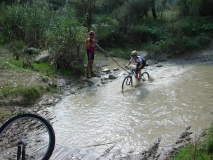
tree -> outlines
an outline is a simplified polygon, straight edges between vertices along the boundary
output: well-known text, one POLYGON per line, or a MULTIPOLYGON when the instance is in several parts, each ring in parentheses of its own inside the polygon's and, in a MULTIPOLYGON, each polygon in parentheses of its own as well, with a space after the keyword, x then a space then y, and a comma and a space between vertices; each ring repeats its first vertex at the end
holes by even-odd
POLYGON ((107 12, 111 12, 116 9, 120 7, 127 1, 129 0, 103 0, 102 5, 106 13, 107 12))
POLYGON ((194 18, 196 16, 213 16, 213 9, 212 11, 213 5, 213 1, 211 0, 192 0, 194 1, 190 0, 178 0, 178 3, 177 3, 183 16, 192 16, 193 14, 194 18))
POLYGON ((54 10, 60 9, 59 8, 64 6, 66 4, 66 0, 47 0, 47 1, 54 10))
POLYGON ((0 0, 0 3, 5 3, 6 5, 10 5, 17 2, 18 3, 23 4, 28 3, 26 2, 32 3, 32 0, 0 0))
POLYGON ((151 2, 151 6, 152 14, 154 19, 157 19, 157 16, 155 8, 155 0, 151 0, 150 4, 151 2))
POLYGON ((199 15, 202 16, 213 16, 213 9, 212 11, 213 5, 213 1, 211 0, 202 0, 202 1, 199 7, 199 15))
POLYGON ((76 12, 76 15, 81 18, 81 21, 84 26, 87 27, 88 32, 91 28, 91 27, 93 20, 94 15, 95 5, 97 1, 98 0, 69 0, 68 3, 68 5, 69 3, 72 7, 73 5, 76 12))
POLYGON ((190 11, 189 12, 190 8, 189 4, 190 6, 189 1, 189 0, 179 0, 178 3, 178 4, 180 8, 180 10, 183 15, 184 16, 185 16, 189 15, 190 11))
POLYGON ((125 3, 126 9, 126 13, 125 17, 126 16, 129 23, 139 23, 139 22, 144 16, 147 17, 148 15, 148 10, 150 5, 149 0, 143 0, 145 1, 137 0, 131 0, 133 1, 129 1, 125 3))

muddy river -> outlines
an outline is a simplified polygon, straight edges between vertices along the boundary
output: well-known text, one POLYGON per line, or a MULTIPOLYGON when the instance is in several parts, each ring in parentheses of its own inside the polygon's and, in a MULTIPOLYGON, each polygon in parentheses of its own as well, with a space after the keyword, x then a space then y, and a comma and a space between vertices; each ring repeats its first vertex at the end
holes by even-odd
MULTIPOLYGON (((174 142, 187 125, 190 125, 193 132, 199 133, 204 129, 209 126, 213 119, 213 62, 206 63, 183 61, 178 61, 163 62, 161 67, 156 67, 156 65, 148 66, 145 70, 155 79, 152 81, 147 81, 137 86, 123 92, 121 90, 121 85, 126 73, 121 68, 117 73, 118 78, 106 84, 98 86, 96 85, 82 89, 78 93, 67 96, 59 103, 56 106, 48 108, 49 112, 55 117, 53 125, 56 135, 56 146, 73 149, 80 148, 85 148, 97 146, 102 146, 115 143, 127 148, 135 146, 136 147, 145 148, 153 142, 157 137, 162 137, 160 146, 168 146, 174 142)), ((105 66, 111 70, 115 67, 119 67, 109 57, 108 60, 109 66, 105 66)), ((122 65, 128 62, 120 59, 115 59, 122 65)), ((100 78, 93 78, 92 81, 100 81, 100 78)), ((101 56, 95 60, 103 60, 101 56)), ((101 150, 97 150, 92 153, 97 153, 101 150)))

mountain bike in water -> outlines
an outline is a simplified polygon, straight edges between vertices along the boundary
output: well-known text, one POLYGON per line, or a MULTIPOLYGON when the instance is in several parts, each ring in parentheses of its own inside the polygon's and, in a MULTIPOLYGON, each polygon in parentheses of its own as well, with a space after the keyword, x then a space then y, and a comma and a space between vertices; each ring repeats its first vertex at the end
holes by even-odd
MULTIPOLYGON (((129 71, 130 69, 130 71, 126 77, 124 79, 122 83, 122 91, 124 91, 124 90, 133 86, 133 77, 135 74, 135 69, 131 69, 126 66, 125 66, 129 71)), ((141 77, 138 78, 138 80, 143 82, 148 80, 149 78, 149 73, 147 72, 142 72, 141 77)))
POLYGON ((4 123, 0 129, 0 159, 11 160, 15 159, 20 160, 48 160, 51 156, 55 146, 55 134, 53 128, 50 123, 50 122, 46 120, 46 119, 39 115, 30 113, 25 113, 13 117, 4 123))

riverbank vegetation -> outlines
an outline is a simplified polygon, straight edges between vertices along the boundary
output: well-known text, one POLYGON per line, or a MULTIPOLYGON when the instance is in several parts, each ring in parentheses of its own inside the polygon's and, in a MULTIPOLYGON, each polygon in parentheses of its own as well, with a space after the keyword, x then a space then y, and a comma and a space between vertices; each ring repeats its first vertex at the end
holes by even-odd
POLYGON ((20 58, 19 60, 16 60, 13 55, 7 49, 1 48, 0 49, 0 69, 1 73, 0 82, 0 98, 1 100, 6 99, 14 99, 19 97, 20 96, 24 99, 24 103, 26 104, 30 104, 34 102, 44 94, 42 93, 49 92, 55 92, 56 88, 54 88, 54 86, 50 84, 51 80, 56 76, 57 72, 54 67, 51 66, 45 63, 42 63, 38 64, 34 62, 31 63, 34 67, 33 69, 29 68, 23 68, 23 62, 24 58, 20 58))
MULTIPOLYGON (((33 0, 23 0, 19 1, 13 0, 9 1, 3 0, 0 4, 0 45, 5 46, 18 62, 13 61, 8 63, 16 63, 18 66, 24 66, 33 69, 32 63, 26 62, 26 50, 31 47, 41 50, 48 50, 51 56, 47 64, 56 70, 60 70, 73 75, 84 75, 86 62, 85 45, 85 39, 88 35, 88 30, 95 30, 96 36, 99 45, 107 51, 110 55, 129 59, 129 53, 133 50, 147 50, 149 53, 154 52, 158 54, 165 53, 180 55, 184 53, 196 51, 202 49, 207 46, 212 42, 213 34, 213 14, 212 10, 213 2, 208 0, 197 0, 193 1, 189 0, 146 0, 142 1, 138 0, 114 0, 110 1, 102 0, 90 0, 86 1, 76 0, 43 0, 39 1, 33 0), (17 64, 21 62, 22 60, 22 64, 17 64)), ((4 88, 6 96, 7 91, 12 93, 9 88, 7 89, 4 88)), ((34 53, 30 55, 32 57, 39 53, 34 53)), ((5 63, 4 60, 0 63, 5 63)))
MULTIPOLYGON (((0 16, 1 20, 0 25, 0 44, 3 45, 10 43, 26 44, 23 48, 18 48, 18 50, 24 50, 28 47, 35 47, 43 50, 48 49, 52 56, 52 60, 57 68, 69 70, 73 74, 84 74, 84 69, 83 65, 86 63, 85 48, 85 39, 88 35, 88 30, 94 30, 96 33, 96 38, 100 46, 109 52, 113 56, 117 56, 125 58, 129 58, 129 54, 131 50, 146 50, 150 52, 162 53, 179 54, 196 51, 201 49, 207 46, 211 43, 213 35, 213 15, 212 10, 213 2, 208 0, 197 0, 193 1, 189 0, 146 0, 142 1, 138 0, 134 0, 130 1, 126 0, 114 0, 110 1, 102 0, 90 0, 86 1, 74 0, 43 0, 39 1, 31 0, 27 1, 25 0, 17 1, 15 0, 9 1, 4 0, 0 5, 0 16)), ((19 56, 19 53, 13 53, 19 56)))
MULTIPOLYGON (((84 1, 78 0, 18 0, 2 0, 0 4, 0 44, 2 47, 0 49, 0 71, 3 78, 0 83, 0 98, 18 97, 19 95, 23 95, 29 103, 34 101, 47 91, 53 90, 51 86, 45 84, 46 79, 55 77, 60 71, 74 75, 83 75, 85 71, 84 64, 86 63, 85 44, 85 38, 87 38, 89 30, 94 30, 99 45, 107 51, 110 55, 129 59, 130 50, 147 50, 148 52, 165 53, 180 55, 184 53, 197 51, 205 48, 212 42, 213 34, 213 2, 210 0, 143 0, 88 0, 84 1), (51 56, 48 62, 39 64, 32 62, 26 67, 25 62, 26 50, 31 47, 41 50, 48 50, 51 56), (31 78, 35 80, 37 78, 43 80, 36 83, 29 83, 31 78)), ((209 147, 200 146, 196 144, 194 152, 195 156, 187 159, 195 159, 198 154, 202 160, 204 155, 212 151, 212 137, 211 133, 208 141, 209 147)), ((180 152, 181 157, 187 151, 191 153, 190 147, 180 152)), ((38 53, 33 53, 32 57, 38 53)))
POLYGON ((213 127, 211 124, 210 128, 206 129, 201 135, 197 135, 194 140, 194 143, 192 143, 185 147, 181 149, 177 155, 176 154, 175 160, 212 160, 213 158, 213 127))

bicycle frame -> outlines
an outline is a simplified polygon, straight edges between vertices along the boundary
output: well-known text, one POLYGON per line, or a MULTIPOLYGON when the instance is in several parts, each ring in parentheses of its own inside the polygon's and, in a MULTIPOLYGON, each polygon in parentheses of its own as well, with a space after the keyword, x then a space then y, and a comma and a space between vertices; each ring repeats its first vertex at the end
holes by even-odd
POLYGON ((127 69, 131 71, 127 73, 129 74, 127 75, 132 76, 136 74, 135 71, 136 73, 136 69, 131 69, 126 66, 127 69))
POLYGON ((26 150, 27 143, 23 140, 20 140, 18 143, 17 156, 17 160, 25 160, 26 150))
MULTIPOLYGON (((27 159, 26 155, 36 157, 41 160, 45 160, 49 159, 52 154, 53 151, 55 146, 55 133, 53 128, 49 121, 43 117, 39 115, 31 113, 26 113, 22 114, 19 114, 11 118, 3 124, 0 128, 0 140, 2 141, 3 138, 8 139, 8 142, 0 143, 0 149, 4 144, 6 148, 2 151, 0 155, 0 160, 2 156, 11 159, 10 157, 17 157, 17 160, 23 160, 27 159), (32 131, 33 134, 39 133, 37 134, 43 133, 41 134, 45 136, 45 141, 38 141, 30 136, 27 134, 32 131), (29 152, 30 153, 26 154, 26 148, 30 148, 29 149, 29 152), (10 154, 8 154, 7 149, 11 149, 11 150, 10 154), (14 136, 11 136, 10 132, 14 132, 14 136), (38 145, 40 149, 38 151, 38 145), (21 134, 24 133, 26 134, 21 134), (28 141, 29 143, 26 142, 28 141), (7 145, 10 144, 12 145, 7 145)), ((28 149, 27 150, 28 153, 28 149)))
MULTIPOLYGON (((122 92, 124 90, 125 86, 132 86, 133 81, 132 76, 135 75, 135 69, 131 69, 126 66, 125 66, 127 69, 131 71, 132 72, 128 72, 128 74, 124 79, 122 83, 122 92)), ((142 72, 141 75, 138 80, 141 81, 142 78, 143 82, 146 81, 145 75, 147 75, 148 79, 149 77, 149 73, 147 72, 142 72)))

